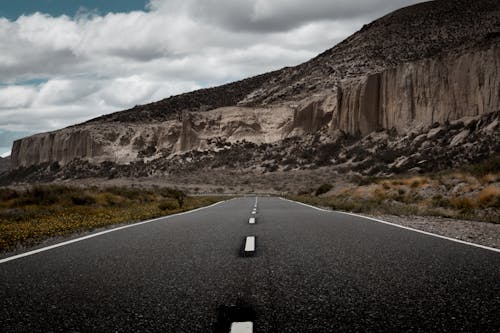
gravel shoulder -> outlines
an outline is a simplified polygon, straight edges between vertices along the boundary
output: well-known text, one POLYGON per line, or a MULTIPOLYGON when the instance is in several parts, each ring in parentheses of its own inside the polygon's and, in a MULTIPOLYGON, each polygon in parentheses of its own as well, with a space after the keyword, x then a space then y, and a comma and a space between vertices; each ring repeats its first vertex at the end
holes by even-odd
POLYGON ((368 215, 364 215, 397 224, 432 233, 482 245, 500 249, 500 224, 465 220, 451 219, 439 217, 425 216, 406 216, 384 215, 368 215))

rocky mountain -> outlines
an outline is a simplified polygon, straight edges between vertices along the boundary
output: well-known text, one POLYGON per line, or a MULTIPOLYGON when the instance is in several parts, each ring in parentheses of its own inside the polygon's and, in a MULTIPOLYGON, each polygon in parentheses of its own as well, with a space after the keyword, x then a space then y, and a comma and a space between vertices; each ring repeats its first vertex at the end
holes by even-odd
POLYGON ((121 177, 134 178, 171 176, 172 179, 202 170, 220 170, 224 173, 236 170, 243 173, 266 173, 278 171, 309 170, 324 167, 326 172, 341 174, 357 173, 370 176, 404 173, 421 173, 460 167, 483 160, 500 151, 500 111, 481 116, 464 118, 442 124, 436 123, 428 127, 416 128, 400 135, 394 130, 375 131, 360 139, 346 134, 333 137, 319 133, 292 137, 271 143, 262 143, 258 144, 247 141, 232 143, 223 138, 218 138, 211 142, 217 148, 209 150, 193 150, 166 158, 158 158, 145 162, 141 160, 125 164, 119 164, 108 161, 96 164, 85 160, 75 159, 61 167, 58 163, 48 163, 19 169, 10 174, 10 179, 16 181, 52 181, 58 179, 85 178, 117 178, 121 177))
POLYGON ((2 172, 7 172, 10 168, 10 156, 4 158, 2 157, 0 157, 0 174, 4 173, 2 172))
POLYGON ((266 171, 311 167, 327 164, 339 166, 339 172, 353 171, 371 174, 384 174, 411 170, 420 171, 453 166, 463 158, 464 162, 477 160, 499 151, 498 114, 500 107, 500 0, 443 0, 423 3, 397 10, 367 25, 341 43, 303 64, 217 87, 174 96, 157 102, 104 116, 54 132, 38 134, 15 142, 12 151, 12 166, 16 175, 63 178, 97 176, 160 176, 191 168, 245 168, 241 161, 266 171), (438 156, 447 159, 442 163, 430 163, 438 156))

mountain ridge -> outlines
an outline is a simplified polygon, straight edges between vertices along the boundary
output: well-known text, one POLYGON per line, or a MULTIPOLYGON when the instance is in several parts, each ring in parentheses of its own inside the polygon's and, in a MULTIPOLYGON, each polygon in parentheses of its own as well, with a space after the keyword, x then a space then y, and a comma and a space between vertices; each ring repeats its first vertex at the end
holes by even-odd
MULTIPOLYGON (((333 47, 324 51, 306 62, 292 67, 288 66, 274 71, 254 76, 219 86, 196 90, 167 98, 162 100, 92 119, 87 122, 104 120, 127 121, 128 113, 141 111, 142 107, 147 114, 149 109, 159 107, 160 111, 177 112, 192 108, 192 112, 201 107, 208 110, 218 107, 239 105, 244 106, 260 106, 276 100, 265 101, 265 97, 242 99, 240 95, 247 95, 258 88, 273 92, 277 87, 262 87, 277 82, 290 86, 297 82, 289 82, 289 78, 302 76, 292 71, 308 72, 312 68, 332 71, 336 81, 324 89, 334 88, 338 81, 379 72, 406 62, 411 62, 433 57, 452 51, 462 52, 481 43, 486 38, 497 37, 494 33, 500 33, 500 7, 495 0, 468 1, 460 0, 446 0, 425 2, 399 9, 365 25, 358 31, 333 47), (420 13, 431 11, 421 22, 413 23, 426 30, 420 34, 426 36, 430 30, 446 27, 447 37, 431 42, 425 39, 413 41, 406 29, 399 29, 398 26, 419 17, 420 13), (357 44, 358 53, 347 57, 363 57, 366 66, 348 70, 347 60, 342 60, 339 66, 338 56, 346 57, 345 53, 352 53, 353 44, 357 44), (199 100, 198 95, 214 92, 217 96, 208 103, 200 103, 193 106, 189 104, 169 109, 169 103, 176 104, 178 98, 181 105, 184 98, 199 100), (371 35, 394 35, 398 29, 403 34, 397 38, 377 38, 368 42, 364 35, 368 30, 371 35), (466 31, 456 26, 450 34, 450 22, 459 21, 463 24, 464 17, 469 20, 466 31), (472 30, 478 19, 482 22, 482 27, 472 30), (389 40, 386 47, 381 40, 389 40), (332 56, 337 64, 331 65, 332 56), (225 99, 233 103, 224 103, 225 99), (329 64, 322 64, 326 60, 329 64), (497 19, 487 20, 491 17, 497 19), (407 52, 401 52, 402 48, 407 52)), ((163 120, 159 113, 155 113, 151 120, 163 120)), ((306 77, 310 87, 314 79, 306 77)), ((312 92, 307 87, 308 93, 312 92)), ((325 78, 321 77, 323 83, 325 78)))
MULTIPOLYGON (((470 1, 456 0, 444 0, 422 3, 397 10, 369 24, 342 42, 303 64, 274 71, 224 85, 174 96, 152 103, 97 118, 61 130, 38 134, 15 142, 12 151, 12 164, 15 169, 56 162, 61 168, 75 160, 96 164, 109 163, 120 165, 141 162, 148 168, 154 160, 173 159, 178 155, 194 150, 209 152, 236 147, 242 142, 257 144, 270 144, 291 138, 317 134, 324 140, 334 142, 337 138, 347 136, 360 139, 374 132, 396 130, 401 136, 413 128, 424 128, 469 117, 481 117, 500 110, 500 2, 490 0, 470 1)), ((490 153, 498 150, 498 138, 493 135, 491 144, 490 153)), ((487 155, 483 150, 476 157, 483 158, 487 155)), ((333 152, 330 161, 336 160, 333 152)), ((308 149, 306 139, 303 149, 308 149)))

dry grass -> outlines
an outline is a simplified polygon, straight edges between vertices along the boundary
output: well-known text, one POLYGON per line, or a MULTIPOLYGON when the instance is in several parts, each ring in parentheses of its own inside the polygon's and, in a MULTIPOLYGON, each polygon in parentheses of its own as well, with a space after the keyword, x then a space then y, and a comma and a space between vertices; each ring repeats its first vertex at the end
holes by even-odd
POLYGON ((490 165, 469 168, 473 171, 457 170, 441 174, 401 177, 397 177, 389 179, 375 179, 363 180, 355 177, 350 184, 324 195, 313 196, 314 191, 304 192, 299 195, 291 196, 292 199, 335 209, 362 213, 377 214, 437 216, 500 223, 500 195, 499 172, 490 165))
POLYGON ((500 208, 500 188, 497 186, 489 186, 485 188, 479 193, 478 203, 483 207, 487 207, 492 206, 490 207, 500 208))
POLYGON ((480 176, 480 180, 482 184, 488 184, 492 183, 497 182, 500 180, 498 175, 492 174, 493 173, 489 173, 485 175, 481 177, 480 176))
POLYGON ((411 187, 412 188, 417 188, 423 186, 423 185, 428 183, 428 178, 419 176, 420 177, 412 177, 405 179, 400 180, 399 184, 400 183, 401 183, 411 187))
POLYGON ((138 221, 175 213, 211 204, 222 199, 215 197, 186 197, 183 192, 174 189, 162 188, 146 190, 117 187, 104 189, 92 188, 81 188, 50 185, 52 186, 36 186, 23 191, 16 191, 4 188, 0 189, 0 252, 12 250, 20 246, 32 246, 50 237, 67 235, 71 233, 91 230, 119 223, 138 221))

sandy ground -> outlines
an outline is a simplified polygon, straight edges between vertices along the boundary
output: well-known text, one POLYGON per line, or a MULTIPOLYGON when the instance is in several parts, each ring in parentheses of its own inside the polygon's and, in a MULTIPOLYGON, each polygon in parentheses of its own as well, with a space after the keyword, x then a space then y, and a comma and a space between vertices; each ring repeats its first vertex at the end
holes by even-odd
POLYGON ((372 217, 389 222, 409 227, 461 240, 500 249, 500 224, 464 220, 450 219, 438 217, 406 216, 383 215, 371 216, 372 217))

